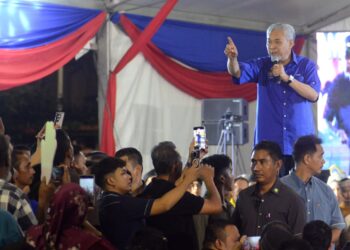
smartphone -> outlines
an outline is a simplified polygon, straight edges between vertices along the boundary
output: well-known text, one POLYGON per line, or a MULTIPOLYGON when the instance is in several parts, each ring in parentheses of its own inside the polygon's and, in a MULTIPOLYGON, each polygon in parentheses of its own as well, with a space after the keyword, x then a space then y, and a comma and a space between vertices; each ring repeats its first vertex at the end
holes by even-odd
POLYGON ((200 149, 198 150, 206 149, 206 134, 205 127, 201 126, 197 126, 199 127, 194 127, 193 129, 194 145, 195 149, 200 149))
POLYGON ((93 205, 95 200, 95 179, 94 175, 80 175, 79 178, 79 185, 84 189, 88 196, 89 197, 89 201, 90 205, 93 205))
POLYGON ((56 112, 55 114, 54 121, 54 125, 56 125, 60 128, 62 128, 64 117, 65 113, 63 112, 56 112))

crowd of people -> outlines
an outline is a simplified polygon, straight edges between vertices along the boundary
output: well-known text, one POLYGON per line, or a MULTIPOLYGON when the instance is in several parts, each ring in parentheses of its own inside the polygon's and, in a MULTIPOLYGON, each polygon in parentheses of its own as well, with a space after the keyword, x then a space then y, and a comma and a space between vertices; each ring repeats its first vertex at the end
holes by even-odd
MULTIPOLYGON (((254 146, 251 156, 251 172, 234 178, 231 159, 225 154, 208 155, 206 150, 200 152, 200 161, 193 158, 194 154, 189 154, 185 165, 173 142, 165 141, 154 146, 151 153, 154 175, 148 185, 143 178, 143 162, 141 153, 135 148, 130 147, 119 149, 113 158, 97 151, 85 155, 79 149, 74 149, 67 133, 61 129, 56 129, 57 148, 52 165, 62 168, 63 173, 60 178, 40 179, 38 174, 41 170, 39 151, 39 160, 36 155, 40 149, 40 137, 33 155, 28 147, 12 144, 9 136, 2 131, 0 135, 0 214, 1 218, 0 233, 0 249, 192 249, 229 249, 233 250, 246 249, 336 249, 347 249, 350 233, 344 218, 349 215, 350 179, 344 179, 339 182, 341 201, 340 205, 331 188, 315 176, 321 172, 324 163, 322 141, 314 135, 303 136, 297 139, 293 149, 293 157, 296 163, 295 171, 279 179, 279 172, 283 164, 283 154, 279 144, 271 141, 262 141, 254 146), (79 175, 93 175, 95 182, 94 195, 96 202, 90 203, 88 193, 79 184, 79 175)), ((192 142, 189 152, 195 150, 192 142)))

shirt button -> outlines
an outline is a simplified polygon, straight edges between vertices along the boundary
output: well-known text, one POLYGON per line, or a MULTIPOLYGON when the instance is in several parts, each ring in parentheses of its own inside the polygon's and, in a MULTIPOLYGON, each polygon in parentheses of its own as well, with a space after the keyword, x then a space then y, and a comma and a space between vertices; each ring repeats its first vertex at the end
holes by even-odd
POLYGON ((256 227, 260 229, 261 227, 262 226, 258 226, 256 227))
POLYGON ((284 89, 283 93, 286 94, 286 91, 284 89))
POLYGON ((283 105, 286 106, 286 102, 284 102, 283 105))
POLYGON ((284 130, 286 130, 286 127, 283 127, 284 130))
POLYGON ((309 215, 312 213, 308 212, 309 215))
POLYGON ((262 216, 262 213, 259 213, 259 216, 262 216))
POLYGON ((264 202, 264 199, 262 199, 261 202, 264 202))
POLYGON ((309 198, 307 201, 310 202, 311 202, 309 198))
POLYGON ((287 115, 284 115, 284 117, 285 119, 287 115))

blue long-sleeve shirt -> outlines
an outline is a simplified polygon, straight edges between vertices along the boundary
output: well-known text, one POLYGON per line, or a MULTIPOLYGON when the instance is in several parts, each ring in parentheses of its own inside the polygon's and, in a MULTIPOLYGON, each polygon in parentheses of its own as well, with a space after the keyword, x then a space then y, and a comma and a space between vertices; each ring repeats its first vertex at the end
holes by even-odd
MULTIPOLYGON (((245 62, 240 62, 241 78, 233 78, 234 83, 241 84, 251 82, 256 82, 258 86, 257 108, 256 113, 255 144, 263 140, 270 140, 279 144, 282 150, 284 155, 292 155, 294 141, 301 136, 315 133, 315 129, 311 102, 300 95, 288 85, 282 83, 278 77, 273 77, 271 73, 272 63, 270 57, 264 57, 245 62)), ((294 76, 296 80, 309 85, 318 92, 320 91, 320 81, 317 72, 317 67, 315 63, 303 56, 299 56, 292 52, 292 59, 290 63, 284 66, 286 74, 294 76)))

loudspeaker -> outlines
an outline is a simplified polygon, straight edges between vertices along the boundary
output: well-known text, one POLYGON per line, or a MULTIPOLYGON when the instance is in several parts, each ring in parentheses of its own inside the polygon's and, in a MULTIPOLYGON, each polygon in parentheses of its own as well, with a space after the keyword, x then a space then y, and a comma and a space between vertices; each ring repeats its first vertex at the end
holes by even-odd
MULTIPOLYGON (((217 122, 215 121, 203 121, 203 126, 205 126, 206 130, 206 136, 208 140, 208 144, 211 145, 217 145, 219 141, 221 133, 221 132, 224 128, 224 122, 222 121, 217 122)), ((233 122, 232 125, 231 131, 233 132, 234 140, 234 144, 237 145, 242 145, 248 142, 249 138, 249 127, 247 123, 243 122, 233 122)), ((227 145, 231 145, 231 137, 226 143, 227 145)))
POLYGON ((230 98, 231 99, 204 99, 202 103, 202 121, 218 121, 222 119, 225 114, 230 113, 239 120, 244 121, 248 121, 248 104, 245 99, 239 98, 234 99, 230 98))

